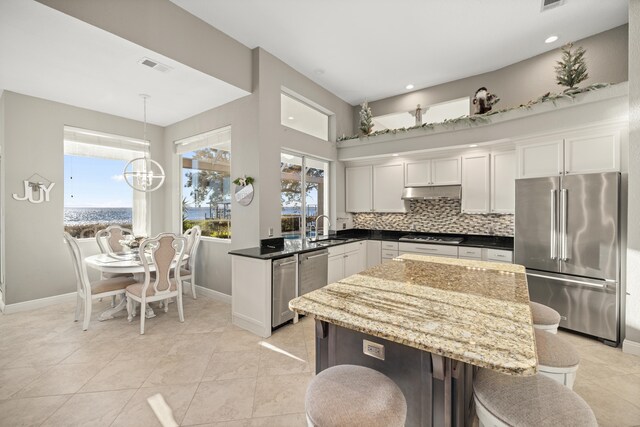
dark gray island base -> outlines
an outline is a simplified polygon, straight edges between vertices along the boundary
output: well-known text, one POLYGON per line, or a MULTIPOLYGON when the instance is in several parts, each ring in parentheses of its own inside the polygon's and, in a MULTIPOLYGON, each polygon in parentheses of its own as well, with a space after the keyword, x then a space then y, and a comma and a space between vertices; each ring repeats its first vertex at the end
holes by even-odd
POLYGON ((407 415, 406 426, 470 426, 472 421, 472 365, 369 335, 316 319, 316 374, 330 367, 343 364, 350 364, 370 367, 388 376, 400 387, 406 399, 407 405, 407 415), (367 341, 383 345, 384 360, 364 354, 363 347, 367 341))
POLYGON ((465 426, 471 423, 472 372, 478 367, 516 376, 536 375, 537 369, 535 342, 524 266, 406 254, 387 262, 291 300, 288 307, 300 314, 313 315, 316 320, 316 372, 341 364, 361 365, 377 370, 392 379, 403 392, 408 405, 407 426, 465 426))

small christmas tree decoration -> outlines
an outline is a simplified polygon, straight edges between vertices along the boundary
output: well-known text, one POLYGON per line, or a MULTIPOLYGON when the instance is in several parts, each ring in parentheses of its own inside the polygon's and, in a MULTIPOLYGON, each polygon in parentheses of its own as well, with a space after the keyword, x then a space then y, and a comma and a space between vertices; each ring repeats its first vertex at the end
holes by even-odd
POLYGON ((573 43, 569 43, 562 47, 562 59, 557 61, 557 65, 555 68, 557 85, 566 86, 565 92, 576 88, 578 84, 588 78, 587 68, 584 57, 586 52, 583 47, 578 47, 572 51, 573 43))
POLYGON ((372 113, 367 101, 366 101, 361 105, 361 109, 359 113, 360 120, 360 124, 359 128, 362 134, 365 136, 369 135, 372 131, 373 128, 372 113))

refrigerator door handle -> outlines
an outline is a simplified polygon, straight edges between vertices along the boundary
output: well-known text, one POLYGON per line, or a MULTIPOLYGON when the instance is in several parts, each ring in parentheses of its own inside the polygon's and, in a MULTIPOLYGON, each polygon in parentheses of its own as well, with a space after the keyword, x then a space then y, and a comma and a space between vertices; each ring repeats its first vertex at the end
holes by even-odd
POLYGON ((555 189, 550 190, 551 203, 550 216, 551 214, 550 241, 550 257, 553 261, 557 259, 557 193, 555 189))
POLYGON ((561 278, 532 273, 526 273, 527 276, 537 277, 542 279, 555 280, 563 282, 571 283, 593 288, 605 290, 609 289, 611 287, 609 283, 596 283, 566 278, 561 278))
POLYGON ((561 249, 560 258, 563 261, 568 261, 567 252, 567 193, 567 189, 561 189, 560 194, 560 201, 561 205, 560 210, 561 210, 560 215, 560 245, 561 249))

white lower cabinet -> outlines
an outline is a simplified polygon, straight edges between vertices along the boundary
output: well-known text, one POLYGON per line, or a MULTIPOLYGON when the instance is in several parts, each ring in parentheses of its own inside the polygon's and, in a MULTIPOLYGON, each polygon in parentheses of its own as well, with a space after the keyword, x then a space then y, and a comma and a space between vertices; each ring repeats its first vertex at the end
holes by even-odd
POLYGON ((370 240, 366 242, 366 268, 370 268, 380 264, 382 262, 381 255, 381 241, 374 240, 370 240))
POLYGON ((328 267, 328 284, 336 282, 344 278, 360 272, 366 269, 367 258, 365 241, 356 242, 329 248, 328 267))
POLYGON ((458 257, 458 247, 454 246, 427 244, 400 242, 399 245, 399 254, 401 255, 409 253, 432 256, 436 256, 456 258, 458 257))
POLYGON ((473 247, 459 247, 458 250, 459 254, 459 258, 466 259, 482 260, 482 250, 481 248, 473 247))
POLYGON ((506 250, 490 249, 486 249, 486 255, 483 260, 494 262, 513 263, 513 252, 506 250))
POLYGON ((395 258, 399 255, 399 242, 382 241, 381 244, 381 262, 383 263, 388 262, 395 258))

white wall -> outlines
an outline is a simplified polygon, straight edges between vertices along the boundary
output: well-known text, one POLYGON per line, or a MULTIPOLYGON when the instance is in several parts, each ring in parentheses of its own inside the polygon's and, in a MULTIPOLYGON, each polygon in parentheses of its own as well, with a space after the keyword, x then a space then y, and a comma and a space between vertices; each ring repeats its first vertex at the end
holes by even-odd
MULTIPOLYGON (((63 242, 64 176, 64 158, 63 130, 65 125, 132 137, 141 137, 143 124, 140 122, 6 91, 3 95, 4 107, 4 141, 2 148, 4 167, 3 187, 6 231, 5 244, 9 250, 5 255, 6 304, 11 304, 75 291, 75 280, 68 251, 63 242), (10 195, 14 193, 22 194, 22 181, 30 177, 35 172, 56 183, 51 192, 51 202, 36 204, 14 200, 10 195)), ((165 205, 164 189, 150 194, 152 215, 151 228, 152 235, 163 230, 165 205)), ((151 157, 164 165, 164 152, 160 149, 163 139, 163 129, 149 124, 146 134, 151 142, 151 157)))
POLYGON ((630 0, 629 5, 629 142, 628 160, 629 164, 628 185, 628 218, 626 288, 627 294, 626 317, 626 338, 624 344, 625 351, 629 351, 640 355, 640 223, 638 219, 640 215, 640 0, 630 0))

